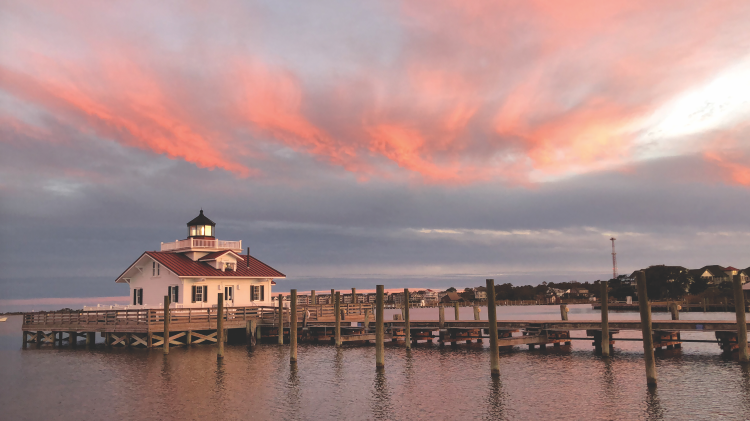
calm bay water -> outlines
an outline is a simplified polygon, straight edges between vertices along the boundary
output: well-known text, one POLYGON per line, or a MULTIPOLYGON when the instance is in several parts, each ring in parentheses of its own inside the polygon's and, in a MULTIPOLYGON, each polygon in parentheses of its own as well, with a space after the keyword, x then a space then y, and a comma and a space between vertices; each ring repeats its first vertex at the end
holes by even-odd
MULTIPOLYGON (((21 349, 20 317, 14 316, 0 326, 0 419, 14 420, 63 419, 77 420, 122 419, 354 419, 591 419, 614 420, 649 419, 750 419, 750 366, 738 364, 736 356, 722 356, 717 345, 686 343, 682 349, 657 352, 658 389, 649 390, 646 386, 641 342, 617 342, 613 357, 605 361, 594 354, 590 341, 573 341, 573 346, 529 351, 523 346, 501 355, 501 379, 490 379, 488 343, 440 347, 421 343, 408 352, 401 344, 386 343, 386 370, 379 373, 374 369, 374 346, 345 345, 341 350, 329 345, 300 344, 297 368, 290 368, 288 346, 263 344, 251 351, 242 345, 227 345, 224 362, 216 363, 214 346, 195 345, 189 348, 172 348, 166 359, 160 350, 106 348, 100 343, 93 350, 49 347, 21 349)), ((524 319, 560 319, 558 306, 498 307, 499 320, 524 319)), ((681 319, 734 320, 734 313, 681 313, 681 319)), ((599 314, 588 306, 571 306, 570 319, 597 320, 599 314)), ((437 319, 437 309, 414 309, 412 319, 437 319)), ((609 320, 638 319, 638 313, 612 313, 609 320)), ((713 333, 682 334, 684 339, 713 339, 713 333)), ((472 308, 462 308, 460 318, 473 319, 472 308)), ((640 337, 637 332, 622 332, 622 337, 640 337)), ((654 313, 654 319, 669 319, 666 313, 654 313)), ((446 317, 452 319, 453 310, 447 310, 446 317)), ((584 336, 584 332, 573 332, 573 336, 584 336)))

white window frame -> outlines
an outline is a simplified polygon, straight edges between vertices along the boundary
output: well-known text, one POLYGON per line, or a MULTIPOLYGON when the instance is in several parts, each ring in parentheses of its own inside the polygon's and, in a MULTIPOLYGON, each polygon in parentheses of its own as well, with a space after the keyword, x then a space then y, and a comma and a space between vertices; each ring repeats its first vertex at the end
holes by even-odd
POLYGON ((152 277, 156 277, 160 276, 160 264, 155 261, 153 261, 152 264, 152 277))
POLYGON ((168 294, 170 301, 170 303, 179 303, 179 285, 171 285, 169 286, 168 287, 168 294))

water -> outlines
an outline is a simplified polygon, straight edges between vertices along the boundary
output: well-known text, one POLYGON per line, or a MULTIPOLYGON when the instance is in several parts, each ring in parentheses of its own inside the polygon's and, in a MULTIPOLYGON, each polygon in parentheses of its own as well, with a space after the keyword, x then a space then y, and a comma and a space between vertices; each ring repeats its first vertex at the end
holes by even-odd
MULTIPOLYGON (((489 375, 488 343, 452 346, 421 343, 408 352, 401 344, 386 343, 386 371, 379 373, 374 368, 374 346, 345 345, 341 350, 329 345, 300 344, 297 368, 290 368, 288 346, 261 345, 251 352, 243 345, 227 345, 223 364, 215 361, 216 346, 173 347, 166 359, 159 349, 105 348, 100 342, 94 350, 49 347, 21 349, 20 317, 14 316, 0 326, 0 418, 9 420, 68 419, 75 420, 100 419, 277 419, 284 420, 355 419, 566 419, 621 420, 644 419, 750 419, 750 367, 737 363, 737 356, 722 356, 716 344, 685 343, 682 349, 657 352, 658 389, 649 390, 646 386, 641 342, 617 342, 613 357, 606 361, 594 355, 590 341, 573 341, 573 346, 530 351, 520 347, 509 353, 501 353, 501 379, 493 380, 489 375)), ((559 307, 555 306, 498 307, 498 319, 559 319, 559 307)), ((734 320, 734 313, 682 313, 680 318, 734 320)), ((599 316, 587 306, 571 306, 570 319, 591 320, 599 316)), ((412 319, 438 318, 436 309, 414 309, 412 319)), ((611 313, 610 320, 637 319, 637 313, 611 313)), ((713 339, 713 333, 683 334, 683 338, 713 339)), ((472 308, 461 308, 461 318, 473 319, 472 308)), ((669 319, 666 313, 654 313, 654 319, 669 319)), ((620 336, 639 337, 638 332, 623 332, 620 336)), ((454 312, 450 308, 445 315, 450 321, 454 312)), ((573 336, 584 336, 584 332, 574 332, 573 336)))

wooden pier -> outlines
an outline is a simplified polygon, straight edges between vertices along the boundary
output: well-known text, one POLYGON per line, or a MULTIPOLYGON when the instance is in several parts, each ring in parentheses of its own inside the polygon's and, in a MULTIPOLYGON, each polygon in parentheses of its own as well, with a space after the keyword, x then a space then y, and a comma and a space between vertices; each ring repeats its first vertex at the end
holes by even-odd
MULTIPOLYGON (((474 309, 474 320, 459 320, 459 313, 455 312, 455 320, 445 320, 444 307, 439 307, 439 320, 412 320, 406 307, 390 321, 384 321, 383 285, 377 285, 377 304, 342 304, 337 293, 334 305, 292 305, 290 309, 282 307, 223 307, 220 293, 219 308, 170 309, 167 296, 164 309, 27 313, 23 319, 23 345, 61 344, 66 332, 70 346, 76 346, 79 337, 85 337, 87 346, 93 346, 95 332, 104 335, 106 346, 141 346, 150 348, 162 346, 166 355, 170 346, 188 346, 202 342, 219 342, 218 359, 223 358, 223 344, 229 338, 242 339, 251 347, 264 342, 291 345, 291 364, 297 363, 297 342, 329 342, 339 346, 346 342, 368 343, 374 340, 376 348, 376 368, 383 369, 385 363, 383 341, 405 341, 409 346, 420 341, 437 341, 439 345, 478 342, 490 338, 491 374, 499 376, 498 350, 524 345, 531 349, 538 347, 570 345, 573 340, 591 340, 596 353, 607 359, 617 340, 643 342, 648 385, 655 386, 657 381, 653 349, 680 348, 683 342, 715 342, 723 352, 738 352, 740 362, 748 362, 747 325, 740 279, 736 277, 734 284, 737 305, 735 321, 696 320, 680 320, 676 305, 670 308, 673 320, 652 320, 645 287, 645 277, 642 273, 637 276, 640 296, 645 300, 640 306, 641 320, 623 320, 609 321, 606 305, 599 320, 568 320, 567 305, 561 305, 561 320, 497 320, 493 298, 489 300, 488 320, 479 320, 479 308, 474 309), (713 332, 716 340, 683 340, 681 332, 713 332), (616 338, 621 331, 642 331, 642 338, 616 338), (586 337, 571 336, 571 331, 586 331, 586 337), (371 326, 373 312, 376 322, 371 326)), ((494 280, 487 280, 488 292, 494 295, 494 280)))

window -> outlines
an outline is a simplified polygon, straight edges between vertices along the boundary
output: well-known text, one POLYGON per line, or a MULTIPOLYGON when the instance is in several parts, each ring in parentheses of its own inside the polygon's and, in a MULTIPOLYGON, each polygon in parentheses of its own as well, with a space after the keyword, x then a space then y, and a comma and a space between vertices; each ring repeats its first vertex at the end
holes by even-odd
POLYGON ((232 301, 233 299, 233 286, 226 286, 225 289, 224 300, 227 301, 232 301))
POLYGON ((160 274, 160 264, 154 261, 153 263, 152 261, 152 276, 159 276, 160 274))
POLYGON ((192 236, 196 236, 197 235, 196 232, 196 226, 191 226, 190 229, 190 234, 188 235, 192 236))
POLYGON ((143 289, 141 288, 134 288, 133 291, 133 305, 142 305, 143 303, 143 289))
POLYGON ((205 285, 194 286, 196 285, 192 286, 192 302, 207 302, 207 286, 205 285))
POLYGON ((205 226, 205 235, 208 236, 212 236, 212 227, 210 225, 206 225, 208 226, 205 226))
POLYGON ((250 296, 251 301, 264 301, 264 285, 254 285, 250 287, 251 298, 250 296))
POLYGON ((168 289, 168 294, 171 303, 178 303, 179 299, 178 286, 169 286, 168 289))
POLYGON ((230 262, 226 262, 225 265, 225 270, 232 271, 230 270, 234 270, 233 268, 233 264, 230 262))

